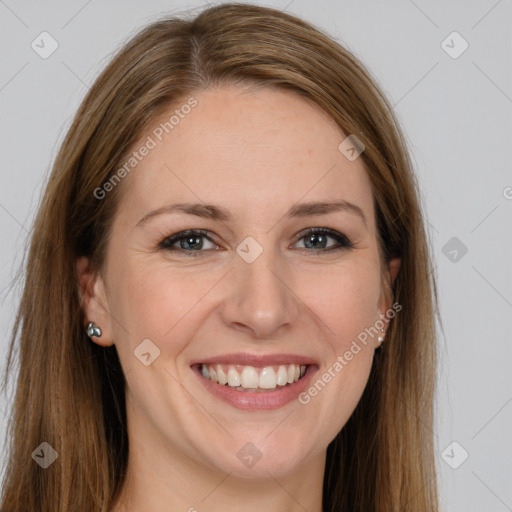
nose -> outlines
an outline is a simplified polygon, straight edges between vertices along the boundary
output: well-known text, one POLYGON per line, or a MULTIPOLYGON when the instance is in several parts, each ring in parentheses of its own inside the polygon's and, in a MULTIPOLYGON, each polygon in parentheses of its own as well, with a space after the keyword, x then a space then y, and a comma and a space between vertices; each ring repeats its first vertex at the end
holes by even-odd
POLYGON ((299 316, 299 299, 294 292, 291 286, 289 275, 283 265, 277 266, 271 250, 265 250, 253 263, 248 263, 241 258, 237 260, 233 269, 230 273, 226 296, 221 311, 222 320, 229 327, 248 332, 252 336, 261 339, 275 337, 295 323, 299 316))

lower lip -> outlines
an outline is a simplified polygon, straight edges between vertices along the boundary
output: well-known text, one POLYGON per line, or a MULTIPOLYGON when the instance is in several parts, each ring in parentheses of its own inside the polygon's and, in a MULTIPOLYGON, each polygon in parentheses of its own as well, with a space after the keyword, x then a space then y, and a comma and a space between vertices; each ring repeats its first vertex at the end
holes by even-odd
POLYGON ((211 394, 237 408, 245 410, 272 410, 280 408, 291 402, 299 396, 308 386, 313 374, 317 371, 316 365, 308 365, 304 376, 296 382, 277 389, 272 391, 259 392, 243 391, 238 391, 227 385, 220 385, 203 376, 200 370, 201 365, 194 365, 193 369, 204 386, 211 394))

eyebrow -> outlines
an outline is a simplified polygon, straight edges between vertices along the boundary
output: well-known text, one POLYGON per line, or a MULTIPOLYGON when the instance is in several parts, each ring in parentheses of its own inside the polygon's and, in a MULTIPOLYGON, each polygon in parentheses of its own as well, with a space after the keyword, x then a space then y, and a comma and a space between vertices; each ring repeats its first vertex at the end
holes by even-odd
MULTIPOLYGON (((151 219, 159 215, 165 214, 182 213, 212 220, 218 220, 228 222, 231 218, 231 214, 226 208, 216 205, 204 203, 176 203, 159 208, 148 213, 137 222, 136 226, 143 226, 151 219)), ((354 214, 360 217, 366 226, 367 222, 364 213, 360 207, 348 201, 342 200, 327 202, 323 201, 300 203, 292 206, 284 216, 288 218, 298 218, 312 216, 318 216, 340 211, 354 214)))

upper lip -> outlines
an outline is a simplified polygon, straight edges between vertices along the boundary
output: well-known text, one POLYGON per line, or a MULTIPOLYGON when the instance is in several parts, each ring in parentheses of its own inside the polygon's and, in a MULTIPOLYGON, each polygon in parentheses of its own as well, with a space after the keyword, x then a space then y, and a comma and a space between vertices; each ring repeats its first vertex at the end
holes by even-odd
POLYGON ((196 360, 190 363, 191 366, 195 364, 227 364, 263 367, 284 364, 296 364, 307 365, 318 364, 315 360, 310 357, 296 354, 286 354, 282 353, 278 354, 269 354, 265 355, 245 353, 232 353, 196 360))

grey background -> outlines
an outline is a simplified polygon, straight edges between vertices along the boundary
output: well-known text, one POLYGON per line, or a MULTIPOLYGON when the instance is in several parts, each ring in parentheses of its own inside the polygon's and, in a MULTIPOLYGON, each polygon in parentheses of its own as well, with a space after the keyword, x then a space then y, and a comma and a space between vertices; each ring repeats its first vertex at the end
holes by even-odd
MULTIPOLYGON (((363 61, 390 99, 406 133, 424 197, 439 285, 440 303, 445 335, 440 338, 440 362, 435 435, 442 510, 453 512, 512 512, 512 389, 510 320, 512 316, 512 229, 512 177, 510 155, 512 124, 512 9, 511 0, 435 1, 338 1, 275 0, 266 4, 298 15, 329 32, 363 61), (458 58, 452 58, 441 44, 455 30, 470 44, 458 58), (462 243, 468 251, 462 255, 462 243)), ((1 65, 0 70, 0 223, 2 246, 0 253, 0 350, 4 356, 20 290, 9 285, 19 266, 43 184, 62 138, 83 95, 115 50, 139 28, 163 14, 193 7, 199 9, 207 2, 91 0, 55 0, 47 2, 0 0, 1 65), (30 45, 42 31, 48 31, 60 46, 48 59, 42 59, 30 45)), ((0 399, 0 419, 2 439, 7 425, 5 396, 0 399)), ((453 35, 447 41, 452 53, 463 46, 453 35)))

